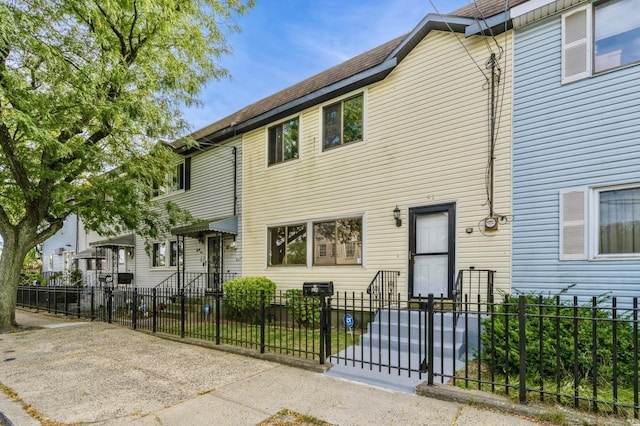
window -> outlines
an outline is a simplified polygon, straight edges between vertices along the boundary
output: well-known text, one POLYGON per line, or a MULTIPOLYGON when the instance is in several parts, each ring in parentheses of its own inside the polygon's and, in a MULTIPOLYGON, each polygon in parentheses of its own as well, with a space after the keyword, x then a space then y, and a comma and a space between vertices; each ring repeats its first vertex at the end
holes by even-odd
POLYGON ((295 118, 272 127, 268 131, 268 164, 270 165, 279 163, 293 159, 297 159, 299 155, 299 117, 295 118))
POLYGON ((87 259, 87 269, 90 270, 103 270, 104 268, 104 260, 99 258, 91 258, 87 259))
POLYGON ((589 5, 575 9, 563 15, 562 20, 562 82, 566 83, 587 77, 594 73, 598 73, 640 61, 640 16, 637 12, 637 0, 612 0, 594 5, 589 5))
POLYGON ((605 190, 597 192, 598 224, 598 255, 640 254, 640 187, 623 189, 605 190))
POLYGON ((314 265, 347 265, 362 264, 362 218, 350 218, 314 223, 314 265))
POLYGON ((270 266, 277 265, 306 265, 306 247, 307 243, 306 232, 307 225, 303 224, 274 227, 268 228, 268 238, 269 242, 268 263, 270 266))
POLYGON ((154 195, 157 196, 165 195, 173 192, 190 189, 191 159, 190 157, 185 159, 185 161, 178 164, 176 166, 165 178, 165 184, 160 186, 154 186, 154 195))
POLYGON ((183 264, 183 251, 182 244, 175 241, 170 241, 169 245, 170 247, 170 259, 169 266, 177 266, 179 261, 179 265, 182 266, 183 264))
POLYGON ((323 150, 350 143, 363 140, 363 94, 358 95, 330 105, 323 108, 323 150))
POLYGON ((602 188, 580 188, 561 191, 560 260, 586 260, 589 252, 591 258, 616 258, 640 255, 640 186, 619 186, 602 188), (589 244, 591 249, 587 250, 589 244))
POLYGON ((165 252, 166 246, 164 242, 160 243, 154 243, 152 247, 152 267, 165 267, 166 265, 165 256, 165 252))

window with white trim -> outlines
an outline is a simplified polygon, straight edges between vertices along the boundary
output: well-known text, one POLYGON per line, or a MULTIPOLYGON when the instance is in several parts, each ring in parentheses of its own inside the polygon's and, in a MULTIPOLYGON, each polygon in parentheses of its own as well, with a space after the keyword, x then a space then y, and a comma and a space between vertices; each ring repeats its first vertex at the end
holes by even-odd
POLYGON ((323 151, 339 146, 363 140, 363 101, 364 95, 361 93, 357 95, 326 106, 323 109, 322 115, 323 125, 323 138, 322 147, 323 151))
POLYGON ((637 10, 638 6, 638 0, 610 0, 579 7, 562 15, 562 84, 588 77, 592 75, 634 63, 640 62, 640 14, 637 10))
POLYGON ((283 265, 306 265, 307 261, 307 224, 290 225, 273 227, 268 227, 268 266, 283 265))
POLYGON ((314 253, 313 264, 316 266, 333 265, 358 265, 362 264, 362 217, 353 217, 342 219, 319 222, 313 223, 314 241, 314 253))
POLYGON ((299 117, 291 119, 273 126, 268 129, 268 164, 271 165, 299 158, 299 117))
POLYGON ((629 257, 640 257, 640 185, 623 185, 610 187, 566 189, 560 192, 560 260, 584 260, 588 258, 599 259, 629 257))
POLYGON ((177 164, 166 176, 164 185, 154 186, 154 196, 160 196, 179 191, 186 191, 190 189, 191 183, 191 157, 187 157, 184 161, 177 164))
POLYGON ((158 243, 153 243, 152 248, 152 267, 166 267, 166 246, 165 242, 160 242, 158 243))

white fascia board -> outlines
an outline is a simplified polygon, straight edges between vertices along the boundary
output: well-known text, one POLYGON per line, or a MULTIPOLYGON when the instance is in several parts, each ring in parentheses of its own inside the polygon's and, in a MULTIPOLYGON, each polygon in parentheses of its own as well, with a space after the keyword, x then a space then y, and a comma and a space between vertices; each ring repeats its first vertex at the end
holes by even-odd
POLYGON ((555 3, 556 0, 531 0, 524 3, 514 7, 510 9, 510 16, 512 19, 523 15, 527 13, 542 7, 555 3))

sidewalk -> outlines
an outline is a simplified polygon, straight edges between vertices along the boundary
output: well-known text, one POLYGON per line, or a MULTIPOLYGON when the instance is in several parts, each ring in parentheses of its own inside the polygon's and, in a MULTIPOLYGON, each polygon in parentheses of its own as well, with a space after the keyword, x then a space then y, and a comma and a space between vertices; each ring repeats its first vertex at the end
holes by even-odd
POLYGON ((29 405, 44 418, 65 424, 125 425, 257 425, 284 409, 311 416, 334 425, 529 425, 540 424, 525 418, 453 402, 373 387, 330 377, 322 373, 165 339, 106 323, 69 320, 17 310, 16 317, 20 324, 45 328, 0 336, 3 360, 0 364, 0 386, 6 390, 0 394, 0 425, 4 417, 17 426, 41 424, 24 411, 23 405, 29 405), (15 392, 20 402, 12 401, 5 395, 7 388, 15 392))

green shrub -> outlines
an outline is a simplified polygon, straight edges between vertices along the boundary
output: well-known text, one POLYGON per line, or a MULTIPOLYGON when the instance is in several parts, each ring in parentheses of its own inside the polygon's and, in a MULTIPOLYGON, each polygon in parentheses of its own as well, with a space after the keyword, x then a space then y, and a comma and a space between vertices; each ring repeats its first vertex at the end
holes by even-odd
MULTIPOLYGON (((557 303, 556 297, 543 297, 535 295, 525 295, 526 374, 527 380, 538 380, 542 377, 548 379, 555 380, 558 372, 561 382, 572 381, 576 372, 578 378, 589 383, 593 382, 594 369, 597 369, 597 381, 611 381, 613 377, 613 321, 609 310, 585 305, 574 307, 572 303, 564 302, 557 303), (593 353, 594 341, 596 346, 596 358, 594 361, 593 353), (577 347, 574 336, 577 332, 577 347), (596 326, 594 335, 594 321, 596 326)), ((480 358, 489 365, 493 359, 496 371, 511 376, 519 375, 519 327, 518 318, 519 306, 517 297, 506 298, 504 302, 496 307, 493 314, 483 321, 482 343, 484 348, 480 358)), ((633 360, 634 347, 632 323, 619 316, 616 326, 618 380, 632 380, 634 371, 633 360)))
POLYGON ((319 325, 320 317, 320 308, 321 302, 320 298, 314 297, 304 297, 302 289, 291 289, 286 291, 286 307, 291 313, 296 323, 306 327, 311 327, 319 325))
POLYGON ((264 294, 265 303, 268 307, 275 294, 276 284, 272 281, 265 277, 241 277, 223 283, 225 312, 232 318, 253 321, 259 316, 262 304, 262 294, 264 294))

